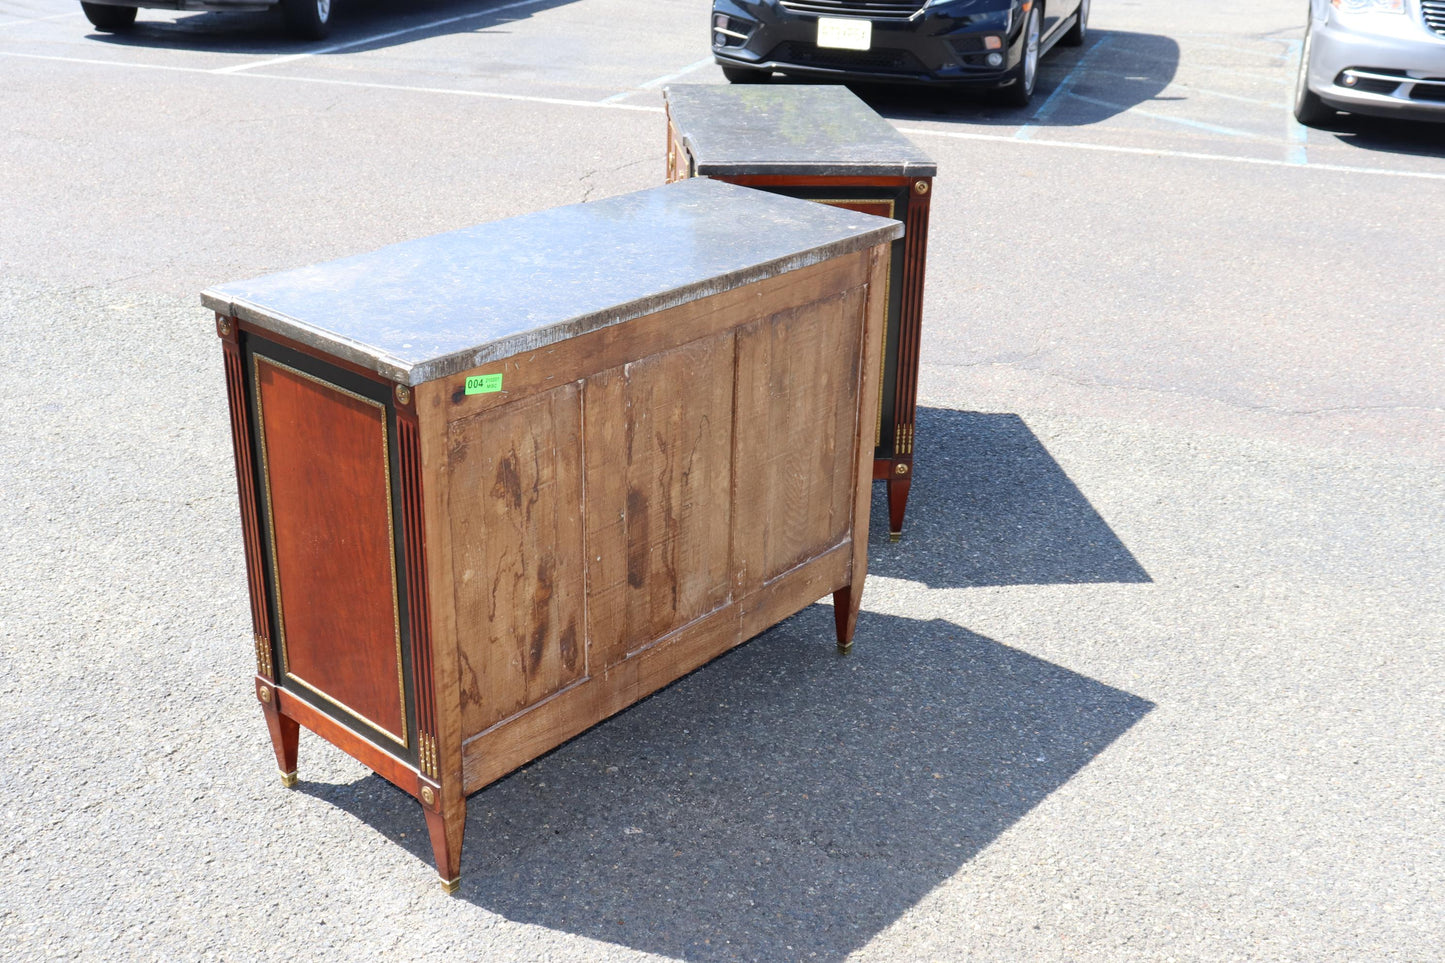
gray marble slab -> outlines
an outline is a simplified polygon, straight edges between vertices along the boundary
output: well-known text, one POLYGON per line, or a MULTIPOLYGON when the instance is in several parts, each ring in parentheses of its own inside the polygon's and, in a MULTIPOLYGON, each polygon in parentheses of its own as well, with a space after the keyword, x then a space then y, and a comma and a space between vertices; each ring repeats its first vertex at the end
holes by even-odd
POLYGON ((706 85, 671 85, 663 89, 669 113, 701 175, 794 174, 821 176, 898 176, 931 177, 936 174, 936 163, 844 86, 766 85, 734 86, 706 85))
POLYGON ((557 208, 385 247, 370 253, 207 289, 201 296, 203 305, 359 364, 402 384, 414 385, 839 256, 897 239, 903 228, 896 221, 699 178, 591 203, 557 208))

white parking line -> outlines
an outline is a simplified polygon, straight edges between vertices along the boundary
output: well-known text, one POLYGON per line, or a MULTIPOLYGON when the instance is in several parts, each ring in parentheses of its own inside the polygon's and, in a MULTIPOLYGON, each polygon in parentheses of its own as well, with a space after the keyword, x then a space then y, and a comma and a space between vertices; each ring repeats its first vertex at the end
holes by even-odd
POLYGON ((1074 93, 1073 98, 1090 104, 1119 111, 1122 116, 1138 116, 1176 124, 1236 138, 1260 140, 1266 139, 1255 133, 1140 109, 1074 93))
POLYGON ((1315 163, 1303 164, 1288 160, 1277 160, 1230 155, 1145 148, 1082 142, 1056 141, 1039 139, 1019 140, 1010 136, 919 128, 897 128, 900 132, 908 135, 935 136, 953 139, 983 141, 1010 144, 1136 155, 1286 168, 1297 171, 1320 171, 1445 181, 1445 173, 1315 163))
POLYGON ((1028 121, 1014 135, 1016 139, 1025 140, 1031 138, 1035 122, 1046 118, 1059 100, 1071 90, 1074 79, 1083 69, 1089 60, 1110 43, 1111 35, 1106 34, 1089 48, 1049 96, 1030 117, 1028 121))
MULTIPOLYGON (((487 91, 378 83, 319 77, 309 77, 253 73, 233 74, 227 75, 276 82, 307 83, 348 87, 458 96, 576 107, 662 113, 663 107, 511 94, 487 91)), ((0 51, 0 56, 25 59, 148 70, 159 70, 212 76, 216 76, 216 71, 212 69, 109 60, 65 57, 5 51, 0 51)))
MULTIPOLYGON (((1315 171, 1445 181, 1445 173, 1317 163, 1302 164, 1293 161, 1082 142, 1061 141, 1033 138, 1021 140, 1009 135, 917 128, 899 127, 899 132, 909 135, 1012 144, 1020 146, 1052 148, 1286 168, 1298 171, 1315 171)), ((576 100, 450 88, 424 87, 326 78, 246 73, 232 76, 284 83, 306 83, 418 93, 447 95, 593 109, 620 110, 661 114, 663 107, 599 101, 576 100)), ((0 57, 5 57, 112 67, 167 71, 216 76, 215 70, 133 62, 67 57, 0 51, 0 57)))
POLYGON ((515 0, 515 2, 434 21, 342 43, 334 44, 301 53, 220 68, 210 71, 219 74, 231 74, 288 63, 309 58, 364 46, 406 35, 430 30, 473 19, 483 18, 509 10, 541 3, 547 0, 515 0))
POLYGON ((680 78, 699 69, 714 63, 713 57, 707 57, 677 71, 648 81, 630 90, 620 92, 604 99, 601 103, 614 103, 641 91, 655 88, 680 78))
POLYGON ((78 10, 73 12, 42 17, 18 19, 0 22, 0 28, 8 27, 18 25, 44 22, 81 16, 82 12, 78 10))

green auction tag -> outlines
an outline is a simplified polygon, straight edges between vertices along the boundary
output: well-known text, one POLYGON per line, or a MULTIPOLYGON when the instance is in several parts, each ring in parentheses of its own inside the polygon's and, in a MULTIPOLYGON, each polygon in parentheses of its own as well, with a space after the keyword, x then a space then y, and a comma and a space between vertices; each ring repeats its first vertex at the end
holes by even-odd
POLYGON ((465 378, 465 395, 496 392, 502 389, 503 375, 499 373, 465 378))

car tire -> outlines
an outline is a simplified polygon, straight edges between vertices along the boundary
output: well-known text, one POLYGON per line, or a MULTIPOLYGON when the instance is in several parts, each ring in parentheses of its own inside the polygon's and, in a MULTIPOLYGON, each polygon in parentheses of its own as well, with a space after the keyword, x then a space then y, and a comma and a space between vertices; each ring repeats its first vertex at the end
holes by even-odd
POLYGON ((99 30, 109 32, 119 32, 127 30, 133 26, 137 16, 137 8, 133 7, 81 2, 82 11, 91 24, 99 30))
POLYGON ((1313 16, 1311 11, 1306 27, 1296 79, 1293 103, 1293 113, 1296 120, 1304 126, 1318 126, 1333 118, 1336 112, 1308 87, 1309 64, 1312 48, 1312 28, 1313 16))
POLYGON ((1076 22, 1060 40, 1061 45, 1077 47, 1084 45, 1087 38, 1087 23, 1089 14, 1090 0, 1081 0, 1076 22))
POLYGON ((333 0, 282 0, 281 5, 291 32, 295 37, 305 40, 323 40, 330 34, 332 19, 332 10, 333 0))
POLYGON ((1035 3, 1030 8, 1024 28, 1024 52, 1019 64, 1009 74, 1010 83, 999 91, 999 99, 1004 105, 1019 108, 1027 107, 1031 101, 1037 82, 1038 64, 1040 59, 1041 17, 1040 7, 1035 3))
POLYGON ((757 84, 770 82, 773 72, 759 69, 740 67, 722 66, 722 72, 726 80, 732 84, 757 84))

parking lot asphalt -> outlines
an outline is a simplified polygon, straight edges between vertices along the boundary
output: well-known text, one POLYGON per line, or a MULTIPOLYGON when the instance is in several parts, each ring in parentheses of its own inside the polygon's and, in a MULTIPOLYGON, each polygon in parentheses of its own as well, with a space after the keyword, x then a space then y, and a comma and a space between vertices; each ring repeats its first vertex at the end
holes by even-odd
POLYGON ((1445 960, 1445 631, 1445 352, 1435 254, 1445 246, 1445 127, 1342 118, 1330 131, 1299 128, 1287 108, 1304 15, 1296 0, 1181 5, 1095 0, 1088 45, 1046 58, 1035 104, 1020 111, 947 90, 856 89, 938 162, 925 307, 916 476, 903 540, 887 541, 876 496, 868 584, 854 653, 837 657, 826 606, 816 606, 471 798, 460 893, 440 893, 417 803, 304 732, 298 788, 282 789, 249 681, 253 663, 220 354, 201 288, 513 214, 655 186, 664 178, 662 85, 723 82, 707 53, 707 5, 697 1, 339 2, 333 38, 310 46, 288 40, 279 14, 144 12, 129 35, 97 34, 67 0, 0 0, 0 581, 0 942, 6 958, 641 960, 1445 960))

